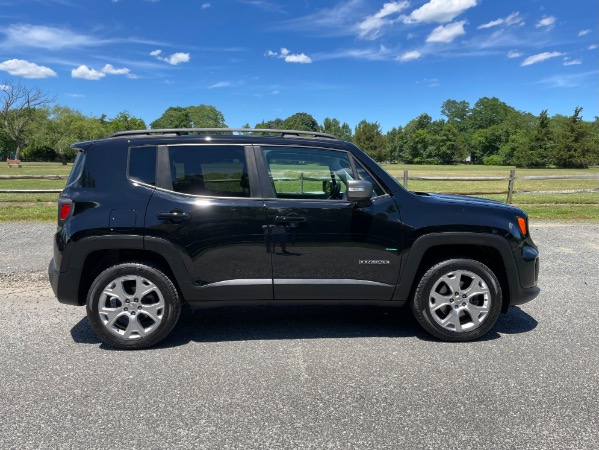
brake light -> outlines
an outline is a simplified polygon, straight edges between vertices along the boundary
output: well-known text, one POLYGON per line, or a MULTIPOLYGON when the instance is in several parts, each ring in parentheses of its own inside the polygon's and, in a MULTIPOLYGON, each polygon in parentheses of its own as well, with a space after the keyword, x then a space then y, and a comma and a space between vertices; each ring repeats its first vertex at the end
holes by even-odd
POLYGON ((73 206, 69 203, 65 203, 60 206, 60 220, 66 220, 71 210, 71 206, 73 206))
POLYGON ((527 227, 526 222, 524 218, 518 217, 517 220, 519 227, 520 230, 523 235, 526 235, 527 233, 527 227))

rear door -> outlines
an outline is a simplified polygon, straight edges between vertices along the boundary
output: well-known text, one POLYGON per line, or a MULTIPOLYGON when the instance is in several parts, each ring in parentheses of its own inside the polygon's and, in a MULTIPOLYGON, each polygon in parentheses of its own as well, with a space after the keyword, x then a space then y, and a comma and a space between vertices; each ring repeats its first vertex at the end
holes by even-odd
POLYGON ((265 245, 272 258, 275 299, 300 299, 347 300, 358 299, 389 300, 393 295, 400 267, 401 229, 397 205, 353 158, 345 151, 320 148, 263 146, 257 150, 258 167, 268 174, 268 184, 263 187, 268 227, 265 231, 265 245), (366 179, 376 184, 371 204, 361 207, 347 200, 345 194, 347 181, 359 178, 366 179))
POLYGON ((158 164, 162 177, 157 180, 158 188, 150 200, 146 215, 146 226, 149 236, 166 240, 175 245, 196 288, 198 298, 192 300, 257 299, 272 299, 272 278, 271 259, 264 246, 265 211, 259 188, 252 151, 242 145, 164 145, 158 148, 158 164))

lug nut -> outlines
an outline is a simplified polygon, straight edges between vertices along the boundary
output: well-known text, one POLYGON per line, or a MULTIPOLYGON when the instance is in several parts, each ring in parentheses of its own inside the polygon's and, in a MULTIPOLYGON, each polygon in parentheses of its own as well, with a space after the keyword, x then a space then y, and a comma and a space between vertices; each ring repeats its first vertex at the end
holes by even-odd
POLYGON ((467 297, 465 293, 464 295, 463 293, 462 298, 466 298, 467 297))
POLYGON ((138 298, 134 298, 134 302, 138 302, 138 298))
POLYGON ((128 308, 126 307, 125 306, 124 311, 128 311, 128 308))
POLYGON ((128 303, 131 301, 128 299, 126 299, 125 302, 128 303))
POLYGON ((133 310, 131 313, 132 316, 135 316, 136 314, 135 310, 134 312, 133 310))
POLYGON ((142 308, 142 306, 138 306, 138 310, 141 310, 142 308))

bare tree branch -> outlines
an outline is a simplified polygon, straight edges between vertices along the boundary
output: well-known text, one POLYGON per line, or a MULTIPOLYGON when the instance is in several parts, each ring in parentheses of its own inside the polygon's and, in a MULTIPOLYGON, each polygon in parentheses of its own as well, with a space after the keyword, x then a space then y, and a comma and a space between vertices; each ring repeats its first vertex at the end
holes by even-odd
POLYGON ((25 145, 24 138, 24 133, 27 125, 32 121, 35 110, 41 108, 54 102, 55 99, 50 97, 38 88, 28 88, 20 83, 16 84, 6 81, 0 87, 0 119, 3 130, 8 137, 16 142, 17 147, 15 159, 19 159, 21 152, 25 145))

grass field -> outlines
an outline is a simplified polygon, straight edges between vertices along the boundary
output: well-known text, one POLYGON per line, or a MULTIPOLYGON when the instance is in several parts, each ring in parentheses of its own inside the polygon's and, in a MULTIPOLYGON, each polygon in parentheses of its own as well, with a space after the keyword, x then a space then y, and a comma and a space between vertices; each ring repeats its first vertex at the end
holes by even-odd
MULTIPOLYGON (((532 220, 581 221, 599 221, 599 192, 591 193, 561 194, 514 194, 513 204, 526 210, 532 220)), ((34 220, 39 221, 53 221, 56 217, 56 208, 55 204, 58 194, 18 194, 0 193, 0 221, 34 220)), ((476 196, 505 201, 507 195, 501 192, 507 191, 508 180, 494 181, 451 181, 409 180, 408 190, 417 191, 469 194, 476 192, 489 192, 476 196)), ((384 166, 386 170, 401 181, 404 169, 408 169, 410 177, 426 176, 431 177, 451 177, 482 176, 507 177, 512 167, 482 166, 415 166, 399 164, 384 166)), ((599 179, 582 180, 577 178, 567 180, 515 180, 515 191, 542 191, 592 189, 599 188, 599 179)), ((72 165, 65 166, 59 163, 23 163, 23 168, 10 168, 5 164, 0 164, 0 175, 24 174, 29 175, 68 175, 72 165)), ((66 180, 12 180, 0 179, 0 189, 63 189, 66 180)), ((599 175, 599 166, 584 170, 544 169, 516 169, 516 176, 575 175, 599 175)))

